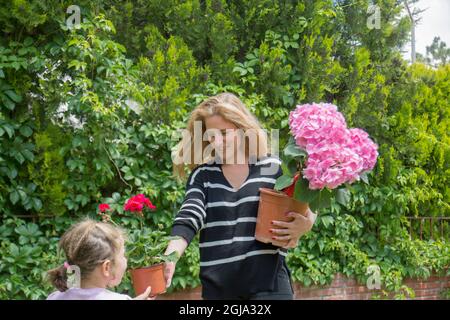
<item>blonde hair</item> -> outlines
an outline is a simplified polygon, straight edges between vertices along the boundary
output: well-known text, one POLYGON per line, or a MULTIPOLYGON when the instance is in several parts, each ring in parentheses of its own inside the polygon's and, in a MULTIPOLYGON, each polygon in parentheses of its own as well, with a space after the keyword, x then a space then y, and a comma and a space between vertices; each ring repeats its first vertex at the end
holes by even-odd
MULTIPOLYGON (((82 221, 72 226, 69 230, 64 233, 59 242, 59 249, 65 253, 66 261, 69 265, 77 265, 80 269, 81 279, 85 278, 100 264, 107 260, 111 260, 113 264, 120 250, 124 244, 125 234, 122 230, 108 223, 100 222, 87 218, 82 221)), ((47 272, 50 282, 60 291, 64 291, 68 289, 67 284, 67 268, 63 265, 47 272)))
MULTIPOLYGON (((245 150, 246 157, 259 159, 267 155, 268 144, 267 137, 259 122, 240 99, 234 94, 225 92, 208 98, 197 106, 192 112, 187 125, 187 130, 189 135, 184 136, 175 149, 174 157, 184 160, 181 163, 173 164, 174 175, 178 178, 185 178, 185 166, 192 170, 200 164, 194 164, 194 155, 192 151, 194 148, 194 125, 196 121, 201 121, 202 125, 202 138, 206 130, 205 119, 215 115, 220 115, 226 121, 230 122, 237 128, 245 131, 251 129, 256 131, 257 139, 257 147, 255 152, 249 148, 248 137, 246 137, 245 150), (183 154, 183 149, 190 145, 191 154, 188 163, 185 162, 187 156, 183 154)), ((203 159, 203 152, 210 142, 202 140, 202 162, 205 163, 211 159, 203 159)))

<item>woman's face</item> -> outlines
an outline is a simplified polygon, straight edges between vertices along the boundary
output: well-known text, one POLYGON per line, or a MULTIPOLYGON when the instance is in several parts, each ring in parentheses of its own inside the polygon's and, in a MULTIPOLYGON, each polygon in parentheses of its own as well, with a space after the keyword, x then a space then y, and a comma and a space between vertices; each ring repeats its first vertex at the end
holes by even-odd
POLYGON ((216 150, 216 154, 227 163, 236 163, 235 156, 241 145, 242 145, 240 136, 238 133, 238 128, 234 124, 230 122, 225 120, 222 116, 218 115, 214 115, 205 119, 205 128, 206 126, 208 140, 216 150))

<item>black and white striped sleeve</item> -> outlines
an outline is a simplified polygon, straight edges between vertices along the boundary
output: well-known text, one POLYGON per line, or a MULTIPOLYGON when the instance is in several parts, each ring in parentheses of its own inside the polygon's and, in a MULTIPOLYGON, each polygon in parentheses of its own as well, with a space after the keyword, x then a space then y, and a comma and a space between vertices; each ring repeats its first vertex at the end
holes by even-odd
POLYGON ((172 228, 171 236, 182 236, 189 244, 197 233, 203 228, 206 218, 206 194, 204 186, 202 167, 198 167, 192 171, 186 183, 186 191, 184 200, 175 218, 172 228))

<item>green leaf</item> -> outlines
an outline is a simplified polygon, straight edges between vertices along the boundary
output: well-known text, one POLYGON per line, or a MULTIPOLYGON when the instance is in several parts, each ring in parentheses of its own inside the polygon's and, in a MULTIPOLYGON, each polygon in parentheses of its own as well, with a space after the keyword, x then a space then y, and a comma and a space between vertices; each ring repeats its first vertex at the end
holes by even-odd
POLYGON ((326 228, 327 228, 333 224, 334 222, 334 217, 333 217, 329 215, 325 216, 318 216, 320 217, 320 221, 322 222, 325 227, 326 228))
POLYGON ((346 207, 350 199, 350 194, 349 190, 345 188, 340 188, 342 189, 337 189, 335 190, 336 196, 336 201, 346 207))
POLYGON ((16 178, 14 177, 16 177, 18 172, 17 171, 13 166, 12 170, 10 167, 8 171, 7 169, 7 173, 8 177, 12 180, 16 178))
POLYGON ((14 129, 11 125, 7 124, 6 123, 3 127, 3 128, 7 133, 10 138, 12 138, 14 135, 14 129))
POLYGON ((20 197, 18 192, 15 189, 14 191, 10 193, 10 200, 13 205, 14 205, 18 202, 19 198, 20 197))
POLYGON ((287 164, 287 168, 291 175, 294 176, 298 171, 298 164, 297 160, 293 159, 290 159, 287 164))
POLYGON ((318 197, 313 200, 313 201, 309 203, 312 211, 316 211, 321 209, 330 207, 331 203, 331 199, 333 194, 334 193, 326 188, 324 188, 318 193, 318 197))
POLYGON ((365 172, 361 174, 360 177, 363 182, 368 185, 369 185, 368 176, 368 172, 365 172))
POLYGON ((20 196, 20 197, 23 202, 26 201, 27 197, 27 194, 22 190, 18 190, 18 192, 20 196))
POLYGON ((17 103, 21 102, 22 101, 22 97, 18 95, 12 90, 9 90, 5 91, 5 94, 12 100, 17 103))
POLYGON ((42 201, 38 198, 33 198, 33 206, 36 211, 39 211, 42 207, 42 201))
POLYGON ((34 155, 31 151, 27 150, 22 150, 21 154, 22 152, 22 154, 27 160, 32 161, 34 160, 34 155))
POLYGON ((21 153, 17 152, 14 155, 15 159, 21 164, 25 161, 25 159, 21 153))
POLYGON ((0 78, 5 78, 5 75, 2 69, 0 69, 0 78))
POLYGON ((2 97, 2 101, 6 108, 10 110, 14 110, 15 106, 14 102, 9 99, 6 95, 3 95, 2 97))
POLYGON ((291 185, 293 181, 293 177, 288 175, 283 175, 278 178, 277 178, 274 189, 277 190, 281 190, 291 185))
POLYGON ((28 47, 32 45, 33 43, 33 38, 29 37, 26 37, 23 43, 24 46, 28 47))
POLYGON ((295 143, 288 143, 284 150, 284 154, 286 157, 293 158, 297 158, 301 157, 303 158, 307 156, 307 155, 306 151, 297 146, 295 143))
POLYGON ((319 190, 313 190, 309 189, 309 181, 301 176, 298 180, 295 186, 294 193, 294 198, 300 201, 310 203, 314 201, 319 195, 319 190))
POLYGON ((113 200, 117 202, 118 201, 120 200, 120 194, 118 192, 114 192, 112 195, 113 200))
POLYGON ((31 128, 30 127, 25 125, 26 126, 21 126, 19 130, 22 135, 26 137, 30 137, 31 136, 33 132, 31 128))

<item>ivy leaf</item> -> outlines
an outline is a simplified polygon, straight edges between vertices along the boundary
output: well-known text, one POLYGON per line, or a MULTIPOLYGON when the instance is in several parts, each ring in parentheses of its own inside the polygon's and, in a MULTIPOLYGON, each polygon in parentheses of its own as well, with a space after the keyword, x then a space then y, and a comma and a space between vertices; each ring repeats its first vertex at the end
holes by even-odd
POLYGON ((340 188, 342 189, 338 189, 334 192, 336 192, 336 201, 346 207, 350 199, 350 194, 349 190, 345 188, 340 188))
POLYGON ((334 222, 334 218, 332 216, 328 215, 326 216, 318 216, 320 217, 320 221, 322 222, 325 227, 326 228, 327 228, 333 224, 334 222))

